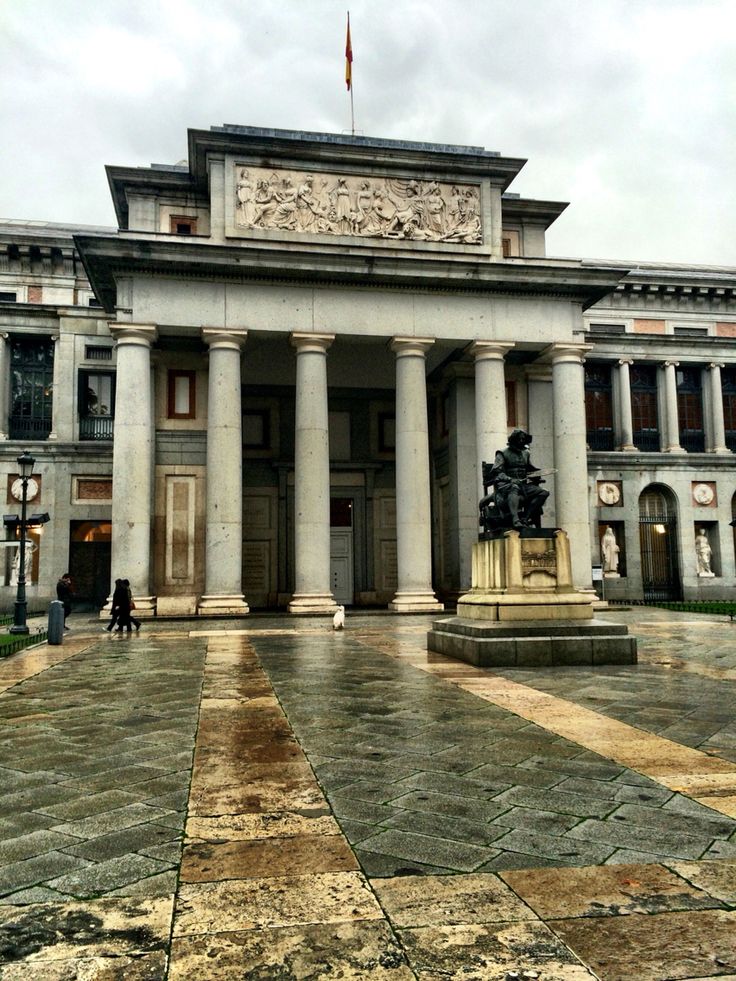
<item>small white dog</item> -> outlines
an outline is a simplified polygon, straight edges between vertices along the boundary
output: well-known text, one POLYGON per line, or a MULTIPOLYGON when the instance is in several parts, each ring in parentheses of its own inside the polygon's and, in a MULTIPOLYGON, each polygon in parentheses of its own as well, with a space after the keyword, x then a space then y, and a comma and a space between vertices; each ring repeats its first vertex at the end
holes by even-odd
POLYGON ((333 630, 341 630, 344 628, 345 618, 345 610, 344 606, 339 605, 333 617, 333 630))

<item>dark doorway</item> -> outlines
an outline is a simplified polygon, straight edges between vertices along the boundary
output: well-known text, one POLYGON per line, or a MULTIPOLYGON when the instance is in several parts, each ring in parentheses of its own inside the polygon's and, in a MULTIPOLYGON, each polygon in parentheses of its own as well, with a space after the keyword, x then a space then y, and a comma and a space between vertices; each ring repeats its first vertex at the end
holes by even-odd
POLYGON ((680 600, 682 595, 676 549, 677 535, 677 522, 674 503, 665 488, 649 487, 641 495, 639 501, 639 521, 643 594, 645 600, 656 601, 680 600))
POLYGON ((74 585, 76 603, 93 605, 96 609, 104 606, 109 593, 111 569, 111 523, 107 521, 77 521, 70 521, 70 536, 69 569, 74 585))

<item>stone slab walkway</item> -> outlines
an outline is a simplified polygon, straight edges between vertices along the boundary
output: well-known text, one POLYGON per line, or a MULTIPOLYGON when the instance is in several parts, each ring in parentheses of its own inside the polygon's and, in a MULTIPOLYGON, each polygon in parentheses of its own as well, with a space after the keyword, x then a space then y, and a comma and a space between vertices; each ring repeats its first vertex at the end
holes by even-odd
POLYGON ((425 652, 426 617, 350 617, 345 633, 333 634, 328 621, 255 618, 227 624, 157 625, 133 638, 103 638, 75 626, 73 643, 23 652, 0 666, 0 981, 111 981, 115 979, 190 979, 445 978, 646 981, 662 979, 736 979, 736 860, 732 744, 736 639, 723 620, 688 621, 686 615, 638 614, 641 664, 623 669, 484 672, 425 652))

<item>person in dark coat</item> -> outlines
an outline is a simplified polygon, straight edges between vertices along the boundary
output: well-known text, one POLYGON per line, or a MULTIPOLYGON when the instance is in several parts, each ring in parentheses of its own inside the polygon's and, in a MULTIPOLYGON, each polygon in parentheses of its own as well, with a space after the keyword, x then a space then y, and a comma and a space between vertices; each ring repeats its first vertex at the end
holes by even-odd
MULTIPOLYGON (((134 606, 130 584, 128 579, 122 579, 120 587, 120 591, 116 590, 118 594, 118 627, 117 632, 123 632, 123 629, 130 633, 134 624, 136 631, 140 630, 141 621, 132 616, 131 612, 134 606)), ((113 606, 115 606, 115 593, 113 599, 113 606)))
POLYGON ((71 602, 73 595, 72 581, 69 573, 65 572, 57 581, 56 590, 58 600, 62 602, 64 611, 64 630, 70 630, 66 623, 67 618, 71 612, 71 602))
POLYGON ((120 590, 122 586, 122 579, 115 579, 115 588, 113 592, 111 603, 111 618, 109 624, 102 629, 110 633, 119 621, 120 609, 119 605, 120 595, 120 590))

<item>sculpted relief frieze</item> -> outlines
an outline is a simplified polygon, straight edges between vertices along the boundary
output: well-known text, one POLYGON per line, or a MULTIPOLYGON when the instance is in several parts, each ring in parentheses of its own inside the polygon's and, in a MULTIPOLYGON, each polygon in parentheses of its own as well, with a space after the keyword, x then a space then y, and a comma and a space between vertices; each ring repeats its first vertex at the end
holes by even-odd
POLYGON ((326 234, 445 243, 480 244, 483 240, 478 186, 425 180, 316 174, 291 170, 272 170, 238 167, 236 171, 236 226, 243 229, 265 229, 314 234, 326 234))

